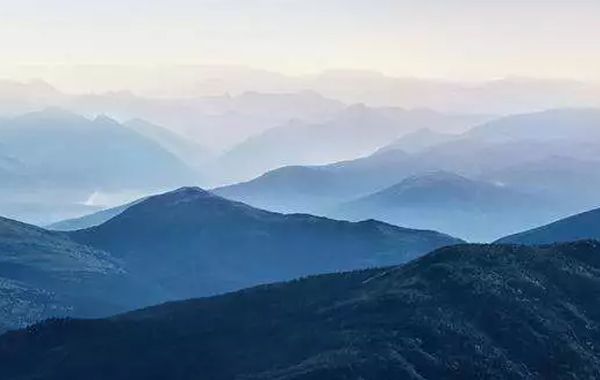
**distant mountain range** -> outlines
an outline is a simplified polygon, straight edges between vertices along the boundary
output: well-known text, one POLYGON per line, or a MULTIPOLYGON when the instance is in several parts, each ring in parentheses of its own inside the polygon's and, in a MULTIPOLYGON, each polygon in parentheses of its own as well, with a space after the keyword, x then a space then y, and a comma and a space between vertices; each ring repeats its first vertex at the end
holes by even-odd
POLYGON ((453 141, 462 137, 460 134, 445 133, 432 130, 428 128, 422 128, 404 135, 379 149, 378 152, 384 152, 392 150, 399 150, 411 154, 417 153, 441 144, 453 141))
POLYGON ((106 117, 90 119, 56 108, 52 108, 0 121, 0 179, 4 185, 0 188, 0 213, 29 222, 42 224, 94 210, 93 205, 87 202, 94 193, 118 194, 128 192, 135 193, 148 193, 199 181, 201 176, 175 155, 154 140, 106 117))
POLYGON ((228 198, 245 202, 257 207, 283 212, 306 212, 322 214, 340 202, 347 201, 379 190, 400 181, 407 176, 436 168, 415 163, 412 156, 398 150, 390 150, 376 153, 364 158, 319 166, 289 166, 270 171, 252 180, 236 184, 212 189, 215 193, 228 198))
POLYGON ((364 197, 340 205, 329 215, 343 219, 357 220, 372 218, 398 225, 420 228, 425 226, 464 238, 470 241, 481 242, 492 241, 506 231, 523 229, 524 226, 535 226, 551 218, 552 214, 547 211, 549 204, 536 197, 516 192, 508 188, 480 181, 472 180, 449 172, 434 172, 408 177, 399 183, 364 197))
POLYGON ((0 109, 0 115, 17 116, 29 111, 37 111, 46 107, 61 107, 92 118, 98 115, 109 115, 119 120, 135 120, 125 124, 153 141, 192 167, 202 166, 204 183, 221 184, 246 180, 283 165, 322 164, 344 159, 350 159, 370 153, 403 134, 422 128, 459 132, 489 120, 491 116, 454 113, 442 113, 423 108, 407 109, 392 107, 370 107, 359 104, 350 106, 307 90, 269 93, 249 92, 233 95, 174 98, 167 97, 155 98, 142 97, 126 91, 98 94, 72 95, 63 94, 43 82, 24 84, 0 81, 0 96, 4 90, 7 99, 14 95, 15 106, 7 103, 7 110, 0 109), (225 152, 217 161, 213 160, 220 152, 225 152), (34 97, 37 88, 41 96, 34 97))
MULTIPOLYGON (((366 157, 320 166, 293 166, 280 168, 266 173, 250 181, 214 189, 217 194, 236 200, 240 200, 261 208, 285 212, 306 212, 327 215, 342 204, 380 192, 412 176, 419 176, 436 171, 446 171, 479 182, 487 182, 512 193, 528 194, 534 207, 520 208, 516 223, 504 223, 498 218, 496 225, 505 224, 505 230, 488 231, 487 238, 493 238, 552 220, 597 205, 600 180, 594 169, 600 162, 600 140, 584 136, 594 136, 591 131, 600 130, 600 111, 587 109, 562 109, 507 117, 495 122, 491 122, 459 135, 442 134, 421 130, 397 140, 366 157), (543 130, 537 137, 533 131, 537 128, 543 130)), ((379 218, 381 214, 361 214, 361 217, 379 218)), ((470 229, 465 236, 481 235, 470 229)), ((443 206, 448 210, 454 206, 452 202, 443 206)), ((459 219, 455 226, 461 225, 459 214, 455 214, 459 219)))
POLYGON ((565 108, 561 109, 553 109, 540 112, 508 116, 488 122, 467 132, 468 137, 487 141, 495 141, 504 142, 529 140, 538 141, 575 140, 586 141, 600 137, 600 108, 565 108))
POLYGON ((597 207, 600 203, 598 189, 600 189, 600 171, 596 170, 599 162, 591 157, 591 148, 589 154, 585 152, 585 146, 572 147, 574 151, 578 151, 585 158, 580 159, 561 155, 551 155, 545 158, 488 171, 482 175, 482 179, 532 194, 536 194, 553 200, 555 204, 562 204, 564 208, 572 213, 581 210, 597 207))
POLYGON ((600 291, 600 244, 595 241, 538 248, 519 246, 466 245, 443 248, 407 265, 314 277, 285 283, 259 287, 217 297, 166 304, 102 320, 54 320, 0 336, 0 365, 5 379, 40 378, 132 379, 163 378, 194 379, 200 374, 209 379, 378 379, 505 378, 594 378, 600 376, 598 357, 600 313, 597 302, 600 291))
MULTIPOLYGON (((479 241, 491 241, 506 234, 541 224, 565 215, 570 210, 579 208, 583 199, 573 202, 568 201, 569 188, 563 183, 561 198, 553 198, 554 193, 537 188, 525 186, 526 182, 512 182, 490 181, 437 170, 434 162, 428 162, 424 157, 411 155, 398 150, 384 150, 366 158, 318 167, 286 167, 268 173, 249 182, 215 189, 215 193, 231 199, 236 199, 262 208, 284 212, 306 212, 353 220, 370 218, 383 220, 394 224, 416 228, 427 226, 470 240, 479 241)), ((581 191, 571 188, 574 194, 583 194, 583 186, 581 191)))
POLYGON ((250 181, 214 189, 213 192, 226 198, 242 201, 257 207, 285 213, 304 212, 317 214, 322 213, 324 209, 344 198, 351 198, 355 195, 356 189, 346 184, 348 178, 325 166, 320 167, 300 166, 289 166, 270 171, 250 181))
POLYGON ((288 122, 293 119, 300 119, 310 122, 320 122, 328 119, 344 108, 344 104, 336 100, 326 98, 312 91, 298 91, 267 93, 249 91, 233 95, 221 93, 216 96, 188 97, 181 98, 165 97, 154 98, 137 96, 129 92, 111 93, 75 97, 69 101, 69 108, 85 114, 109 114, 124 120, 129 119, 142 119, 158 125, 163 125, 214 151, 226 150, 250 137, 288 122))
POLYGON ((214 153, 209 151, 208 149, 178 133, 163 127, 153 124, 141 119, 133 119, 123 124, 123 125, 152 140, 169 152, 177 157, 183 162, 195 168, 199 169, 213 158, 214 153))
POLYGON ((32 173, 50 185, 69 187, 85 187, 93 189, 165 186, 193 178, 193 174, 187 166, 153 141, 129 129, 106 117, 99 117, 92 120, 58 109, 48 109, 43 111, 27 114, 13 119, 0 121, 0 140, 4 147, 5 153, 17 159, 32 173))
POLYGON ((12 117, 50 107, 60 107, 81 114, 91 116, 106 114, 121 120, 142 119, 156 125, 163 125, 193 141, 216 151, 226 149, 254 135, 287 122, 292 119, 300 119, 310 122, 318 122, 326 120, 344 108, 344 104, 336 100, 326 98, 313 91, 300 90, 288 91, 241 91, 230 95, 226 92, 200 96, 141 96, 129 91, 110 91, 99 93, 71 94, 64 93, 41 81, 23 83, 0 80, 0 116, 12 117))
POLYGON ((41 80, 34 80, 26 82, 21 82, 6 80, 0 80, 0 115, 3 117, 11 117, 49 107, 60 106, 62 98, 66 96, 46 82, 41 80))
POLYGON ((127 91, 77 95, 64 94, 42 81, 23 83, 0 81, 0 307, 0 363, 0 379, 193 379, 341 379, 600 378, 600 156, 600 109, 565 107, 600 107, 600 87, 573 81, 548 81, 514 78, 477 84, 467 84, 389 77, 372 72, 336 71, 294 78, 272 73, 230 68, 223 78, 195 76, 202 71, 183 68, 160 81, 174 81, 170 92, 154 98, 127 91), (181 184, 222 185, 210 191, 181 184), (238 87, 260 82, 259 93, 238 87), (487 245, 464 244, 464 240, 495 243, 487 245))
MULTIPOLYGON (((227 102, 227 94, 242 94, 252 91, 264 94, 296 93, 307 89, 348 104, 363 103, 378 107, 430 108, 450 112, 478 112, 496 114, 505 114, 560 107, 597 107, 600 89, 596 83, 571 80, 518 77, 514 76, 475 83, 468 83, 408 77, 392 77, 373 71, 336 69, 305 76, 287 76, 277 73, 236 66, 178 65, 151 67, 147 65, 125 67, 121 65, 67 65, 53 67, 50 75, 58 86, 62 85, 61 78, 70 84, 74 78, 80 78, 83 83, 94 83, 93 89, 88 88, 85 92, 100 92, 129 87, 133 91, 144 95, 141 99, 152 97, 156 99, 171 98, 170 109, 182 100, 213 97, 217 101, 227 102), (139 88, 139 83, 148 83, 149 78, 154 79, 155 89, 139 88)), ((18 95, 34 95, 23 97, 26 103, 33 103, 44 94, 48 94, 47 84, 38 81, 26 84, 8 82, 0 83, 0 95, 9 94, 12 101, 18 95)), ((282 100, 271 104, 286 111, 288 103, 299 108, 307 104, 312 108, 312 103, 294 99, 286 103, 282 100)), ((41 76, 40 67, 34 67, 31 73, 32 77, 41 76)), ((114 102, 125 110, 129 104, 114 102)), ((146 107, 159 109, 161 102, 155 101, 154 107, 146 107)), ((176 111, 186 111, 181 107, 176 111)))
POLYGON ((600 209, 596 209, 568 217, 543 226, 519 233, 499 239, 496 243, 509 244, 517 244, 536 245, 557 243, 588 239, 593 239, 600 240, 600 209))
MULTIPOLYGON (((461 243, 461 240, 433 231, 404 229, 375 221, 353 223, 305 215, 284 215, 256 209, 241 203, 229 201, 197 188, 184 188, 144 199, 117 210, 110 210, 102 215, 95 215, 96 223, 112 212, 115 216, 98 226, 69 232, 54 232, 2 218, 0 226, 0 281, 3 297, 0 306, 4 328, 13 328, 52 316, 98 316, 166 301, 216 294, 258 284, 291 279, 307 275, 403 263, 442 246, 461 243)), ((74 228, 73 224, 82 221, 73 221, 63 229, 74 228)))
POLYGON ((489 118, 484 116, 444 114, 428 110, 379 109, 357 104, 345 109, 330 120, 317 124, 296 120, 253 137, 238 145, 221 157, 218 162, 218 168, 238 180, 251 178, 272 169, 287 165, 309 165, 322 164, 364 156, 372 153, 378 149, 403 135, 425 127, 436 130, 447 131, 459 130, 463 131, 480 123, 489 118))

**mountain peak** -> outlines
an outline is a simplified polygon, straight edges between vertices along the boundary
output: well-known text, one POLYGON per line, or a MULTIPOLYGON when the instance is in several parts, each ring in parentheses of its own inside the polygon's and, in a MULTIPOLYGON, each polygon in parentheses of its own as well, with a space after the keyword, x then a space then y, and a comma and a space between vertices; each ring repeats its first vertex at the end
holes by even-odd
POLYGON ((356 117, 363 116, 369 113, 374 113, 372 110, 363 103, 356 103, 348 106, 347 106, 345 110, 344 115, 348 117, 356 117))
POLYGON ((101 115, 96 116, 93 121, 94 123, 110 125, 118 125, 120 126, 119 122, 112 118, 104 114, 99 114, 101 115))
POLYGON ((209 194, 211 193, 197 186, 184 186, 170 192, 164 193, 167 194, 189 194, 187 195, 196 194, 209 194))
MULTIPOLYGON (((181 212, 185 213, 192 212, 188 209, 193 205, 203 210, 210 204, 210 207, 224 207, 225 205, 232 206, 238 202, 232 202, 210 192, 195 186, 187 186, 160 194, 151 196, 131 207, 132 211, 139 207, 156 212, 165 213, 181 212)), ((128 209, 123 213, 128 215, 128 209)))
POLYGON ((87 119, 68 110, 60 107, 48 107, 41 110, 28 113, 18 117, 18 119, 25 120, 53 119, 66 120, 84 121, 88 121, 87 119))
POLYGON ((167 192, 156 196, 151 198, 154 198, 171 201, 182 202, 187 202, 195 200, 202 198, 214 198, 219 197, 199 187, 193 186, 185 186, 172 191, 167 192))

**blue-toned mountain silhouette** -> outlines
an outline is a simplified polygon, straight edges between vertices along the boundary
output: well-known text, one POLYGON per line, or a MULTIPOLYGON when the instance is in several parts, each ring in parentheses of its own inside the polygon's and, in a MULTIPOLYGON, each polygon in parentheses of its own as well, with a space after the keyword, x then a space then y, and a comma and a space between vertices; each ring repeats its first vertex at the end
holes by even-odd
POLYGON ((594 378, 600 375, 598 357, 600 313, 597 296, 600 292, 600 245, 595 241, 539 248, 522 246, 465 245, 443 248, 407 265, 328 275, 254 288, 222 296, 166 304, 102 320, 53 320, 0 337, 0 365, 5 378, 42 378, 131 379, 162 378, 197 379, 199 374, 210 379, 378 379, 507 378, 594 378))
POLYGON ((460 240, 432 231, 406 229, 375 221, 352 223, 303 214, 285 215, 257 209, 242 203, 230 201, 198 188, 189 187, 148 198, 128 208, 120 214, 98 226, 68 233, 75 241, 109 252, 120 261, 131 275, 149 284, 148 292, 156 295, 157 301, 213 294, 258 284, 283 280, 318 273, 332 272, 405 262, 439 247, 460 242, 460 240))
MULTIPOLYGON (((433 231, 404 229, 373 220, 354 223, 301 214, 293 215, 277 214, 227 200, 197 188, 182 188, 175 191, 146 198, 127 205, 111 218, 98 226, 67 232, 51 231, 7 219, 0 219, 0 277, 3 300, 0 307, 3 318, 1 329, 19 327, 38 320, 54 316, 99 316, 161 302, 216 294, 258 284, 291 279, 308 275, 403 263, 443 246, 461 243, 461 240, 433 231)), ((79 220, 67 225, 65 229, 83 222, 79 220)), ((93 216, 103 219, 107 214, 93 216)))
POLYGON ((591 239, 595 239, 600 240, 600 209, 595 209, 568 217, 540 227, 525 231, 499 239, 496 243, 537 245, 591 239))
POLYGON ((367 196, 348 202, 343 203, 330 213, 334 217, 353 220, 368 218, 372 218, 398 225, 421 228, 425 225, 438 230, 472 241, 481 242, 492 241, 507 231, 515 231, 547 221, 553 216, 547 209, 548 203, 531 195, 520 193, 505 187, 470 179, 453 173, 439 171, 408 177, 399 183, 367 196))

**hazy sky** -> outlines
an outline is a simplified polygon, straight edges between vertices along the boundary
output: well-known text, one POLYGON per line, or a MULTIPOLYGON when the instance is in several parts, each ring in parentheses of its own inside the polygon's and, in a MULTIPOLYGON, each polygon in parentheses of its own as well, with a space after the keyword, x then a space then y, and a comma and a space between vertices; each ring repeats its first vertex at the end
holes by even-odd
POLYGON ((390 75, 446 78, 451 79, 485 79, 511 75, 576 78, 600 80, 600 1, 555 0, 537 1, 518 0, 488 1, 447 0, 441 1, 361 0, 9 0, 0 0, 0 44, 2 48, 0 68, 5 71, 17 64, 79 64, 83 63, 140 64, 237 64, 294 74, 310 73, 332 68, 354 68, 378 70, 390 75))

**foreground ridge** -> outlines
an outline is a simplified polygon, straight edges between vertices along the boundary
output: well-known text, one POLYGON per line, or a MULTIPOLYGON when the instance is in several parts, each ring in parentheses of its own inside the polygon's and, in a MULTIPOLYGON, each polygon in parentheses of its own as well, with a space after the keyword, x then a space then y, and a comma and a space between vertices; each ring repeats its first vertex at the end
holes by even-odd
POLYGON ((4 378, 41 378, 50 379, 86 377, 91 379, 172 378, 192 379, 202 375, 212 379, 382 379, 401 378, 418 379, 457 378, 595 378, 600 376, 600 311, 596 298, 600 291, 600 242, 584 241, 575 243, 542 247, 503 245, 464 245, 442 248, 407 265, 312 277, 295 281, 253 288, 217 297, 166 304, 102 320, 54 320, 23 330, 9 333, 0 338, 0 361, 4 378))

